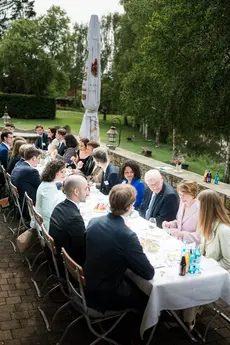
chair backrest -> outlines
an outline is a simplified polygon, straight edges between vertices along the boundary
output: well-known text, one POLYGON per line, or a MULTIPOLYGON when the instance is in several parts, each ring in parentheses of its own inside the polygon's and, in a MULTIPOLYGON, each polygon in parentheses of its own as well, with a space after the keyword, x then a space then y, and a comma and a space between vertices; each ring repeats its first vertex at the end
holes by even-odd
POLYGON ((73 296, 73 301, 77 304, 81 311, 82 311, 87 314, 87 310, 88 310, 84 292, 84 288, 86 284, 83 268, 79 265, 69 256, 64 248, 61 249, 61 254, 62 256, 65 269, 66 279, 70 296, 73 296), (69 276, 70 274, 77 283, 78 283, 80 289, 76 289, 70 280, 69 276))
POLYGON ((33 207, 34 216, 35 220, 40 227, 42 226, 43 222, 43 217, 39 214, 34 206, 33 207))
MULTIPOLYGON (((14 184, 13 186, 13 184, 10 180, 9 184, 11 192, 12 195, 14 199, 19 201, 19 196, 17 188, 14 184)), ((7 175, 9 175, 8 173, 7 175)))
POLYGON ((63 259, 64 264, 68 272, 79 284, 80 285, 82 285, 82 287, 85 287, 86 283, 85 282, 84 272, 82 267, 75 262, 68 254, 64 248, 63 249, 62 247, 61 252, 63 259))
POLYGON ((51 252, 52 253, 55 255, 57 255, 57 252, 55 244, 53 237, 49 235, 49 234, 46 230, 44 224, 42 224, 41 229, 42 227, 42 231, 43 237, 47 246, 51 252))
POLYGON ((27 205, 29 213, 31 220, 34 216, 34 212, 33 208, 34 204, 33 206, 33 201, 28 195, 26 191, 25 194, 25 198, 27 205))

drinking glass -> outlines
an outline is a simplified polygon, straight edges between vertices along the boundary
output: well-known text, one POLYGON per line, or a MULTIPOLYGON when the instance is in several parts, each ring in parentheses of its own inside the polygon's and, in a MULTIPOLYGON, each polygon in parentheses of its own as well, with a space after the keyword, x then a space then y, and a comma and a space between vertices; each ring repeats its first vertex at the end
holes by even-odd
POLYGON ((157 227, 156 218, 151 217, 149 220, 150 224, 151 222, 152 227, 155 227, 153 228, 157 227))

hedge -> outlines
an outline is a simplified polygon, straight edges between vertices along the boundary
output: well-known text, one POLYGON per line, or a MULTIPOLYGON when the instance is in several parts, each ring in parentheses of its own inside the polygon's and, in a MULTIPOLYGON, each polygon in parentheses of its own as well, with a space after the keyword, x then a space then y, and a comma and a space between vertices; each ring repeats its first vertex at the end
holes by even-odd
POLYGON ((36 118, 43 119, 54 119, 56 115, 56 102, 55 98, 43 97, 39 97, 31 95, 16 94, 12 94, 0 93, 0 113, 3 117, 5 106, 7 106, 7 111, 10 117, 13 118, 36 119, 36 118))

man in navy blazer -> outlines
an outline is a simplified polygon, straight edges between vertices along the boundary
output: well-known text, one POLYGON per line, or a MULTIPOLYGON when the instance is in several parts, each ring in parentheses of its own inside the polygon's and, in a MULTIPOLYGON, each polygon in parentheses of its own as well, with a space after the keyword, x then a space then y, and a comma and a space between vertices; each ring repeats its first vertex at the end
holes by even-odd
POLYGON ((129 269, 136 274, 145 279, 150 280, 154 277, 154 269, 147 258, 136 234, 126 225, 123 217, 129 214, 133 207, 136 197, 136 192, 133 186, 121 184, 113 187, 109 197, 111 213, 105 216, 94 218, 89 222, 86 234, 86 260, 84 270, 86 281, 86 288, 85 288, 87 303, 92 307, 103 312, 107 310, 120 310, 128 308, 134 308, 143 311, 149 298, 133 284, 125 275, 126 270, 129 269))
POLYGON ((44 129, 42 125, 37 125, 35 129, 37 134, 40 135, 36 138, 35 143, 35 147, 42 150, 48 150, 48 146, 49 142, 47 133, 44 132, 44 129))
POLYGON ((1 138, 2 142, 0 145, 0 160, 1 166, 2 164, 6 171, 8 163, 8 158, 9 158, 8 154, 13 142, 13 134, 11 131, 7 130, 3 130, 3 131, 1 134, 1 138))
POLYGON ((17 187, 21 206, 23 205, 24 196, 26 191, 33 202, 35 206, 36 200, 36 195, 37 189, 41 182, 39 173, 36 168, 39 162, 40 158, 41 151, 33 147, 30 147, 26 149, 24 154, 25 160, 21 165, 15 167, 12 172, 11 176, 11 180, 13 184, 17 187))
POLYGON ((148 220, 151 218, 156 218, 156 222, 158 227, 162 228, 163 221, 171 221, 175 219, 179 206, 179 197, 177 193, 171 185, 163 181, 163 179, 159 171, 154 169, 148 171, 145 175, 145 181, 148 187, 145 192, 144 199, 140 207, 139 212, 142 217, 148 220))
POLYGON ((96 187, 103 193, 103 194, 108 195, 113 186, 114 186, 121 183, 118 172, 118 169, 111 163, 110 163, 108 155, 107 150, 99 147, 93 150, 93 157, 96 163, 96 165, 103 169, 103 172, 101 184, 96 187))
POLYGON ((66 130, 63 128, 59 128, 56 133, 56 138, 59 142, 58 149, 58 154, 62 156, 64 155, 65 149, 65 143, 64 138, 66 134, 66 130))

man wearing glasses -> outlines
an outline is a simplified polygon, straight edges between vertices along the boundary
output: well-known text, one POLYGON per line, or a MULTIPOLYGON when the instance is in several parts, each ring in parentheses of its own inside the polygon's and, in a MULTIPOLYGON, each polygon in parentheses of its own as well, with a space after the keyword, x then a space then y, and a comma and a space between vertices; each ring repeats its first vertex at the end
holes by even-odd
POLYGON ((171 185, 163 181, 163 179, 159 171, 154 169, 148 171, 145 175, 145 181, 148 187, 145 193, 144 199, 141 206, 139 211, 141 216, 146 219, 155 218, 157 226, 162 228, 162 222, 166 220, 166 221, 170 221, 175 220, 179 205, 179 198, 177 193, 171 185))

